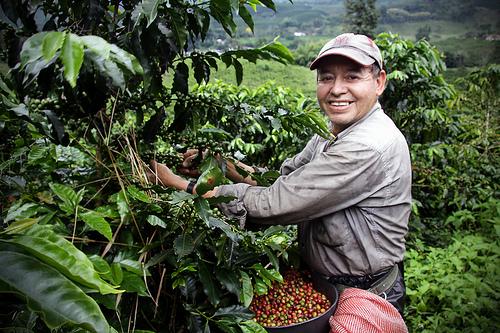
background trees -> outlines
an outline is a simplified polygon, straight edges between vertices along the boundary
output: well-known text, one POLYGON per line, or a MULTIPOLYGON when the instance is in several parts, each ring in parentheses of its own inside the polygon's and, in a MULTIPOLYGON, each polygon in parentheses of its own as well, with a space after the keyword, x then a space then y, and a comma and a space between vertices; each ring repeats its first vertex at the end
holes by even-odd
POLYGON ((375 6, 376 0, 345 0, 344 3, 346 12, 344 22, 345 26, 344 30, 355 33, 359 33, 367 35, 373 38, 375 29, 377 26, 378 14, 375 6))

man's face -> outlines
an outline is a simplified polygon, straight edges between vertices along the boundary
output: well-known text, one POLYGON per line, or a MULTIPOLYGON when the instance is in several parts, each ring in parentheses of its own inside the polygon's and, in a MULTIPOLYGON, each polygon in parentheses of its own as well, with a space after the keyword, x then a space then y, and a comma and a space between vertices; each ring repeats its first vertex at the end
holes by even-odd
POLYGON ((385 71, 381 71, 379 77, 374 77, 371 70, 371 66, 363 66, 345 57, 339 56, 327 57, 318 67, 317 82, 317 97, 320 107, 325 113, 333 124, 333 133, 336 135, 363 117, 370 111, 385 88, 386 75, 385 71))

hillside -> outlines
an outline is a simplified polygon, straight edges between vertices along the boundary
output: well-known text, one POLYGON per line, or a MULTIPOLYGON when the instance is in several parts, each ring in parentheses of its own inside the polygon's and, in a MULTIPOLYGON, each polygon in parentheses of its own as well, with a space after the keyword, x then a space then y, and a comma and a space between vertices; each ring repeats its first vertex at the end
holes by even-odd
MULTIPOLYGON (((405 38, 415 40, 423 36, 447 55, 447 67, 465 67, 480 66, 491 63, 500 63, 500 3, 496 1, 466 1, 452 0, 423 1, 405 0, 393 1, 383 0, 376 3, 379 14, 378 26, 375 33, 388 32, 396 33, 405 38)), ((336 0, 295 0, 292 5, 288 0, 278 2, 276 12, 259 6, 254 18, 256 28, 253 33, 241 22, 234 39, 222 39, 223 32, 213 32, 202 47, 219 49, 253 47, 260 46, 279 36, 281 42, 294 51, 309 44, 319 45, 343 31, 344 2, 336 0)))

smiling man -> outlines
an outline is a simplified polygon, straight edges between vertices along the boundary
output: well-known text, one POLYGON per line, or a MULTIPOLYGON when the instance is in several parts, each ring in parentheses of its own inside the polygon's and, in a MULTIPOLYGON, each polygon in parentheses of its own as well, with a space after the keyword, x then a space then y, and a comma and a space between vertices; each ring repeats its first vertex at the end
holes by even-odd
MULTIPOLYGON (((253 179, 239 177, 233 165, 228 164, 228 177, 234 180, 235 184, 221 185, 204 196, 229 196, 237 198, 230 202, 219 205, 222 211, 229 216, 259 224, 298 224, 300 249, 302 258, 312 271, 333 283, 341 290, 350 287, 365 289, 385 298, 402 313, 405 292, 402 263, 411 204, 411 168, 408 147, 403 135, 381 108, 377 98, 384 92, 386 77, 380 51, 373 41, 364 35, 344 34, 331 40, 324 46, 310 66, 311 70, 317 70, 317 97, 319 105, 331 122, 332 139, 325 139, 317 135, 313 136, 300 153, 284 161, 280 169, 281 175, 270 187, 255 186, 253 179)), ((193 193, 196 189, 193 184, 172 173, 166 166, 152 162, 153 169, 163 184, 193 193)), ((187 161, 193 156, 185 156, 187 161)), ((249 170, 247 166, 239 165, 249 170)))

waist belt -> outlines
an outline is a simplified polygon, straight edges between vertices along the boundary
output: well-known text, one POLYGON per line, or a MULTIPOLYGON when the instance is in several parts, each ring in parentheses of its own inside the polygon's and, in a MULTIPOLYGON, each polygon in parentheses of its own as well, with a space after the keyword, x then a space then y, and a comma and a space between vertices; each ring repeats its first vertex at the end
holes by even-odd
POLYGON ((383 272, 372 275, 365 276, 361 277, 333 277, 329 279, 331 283, 335 284, 335 285, 339 292, 340 292, 347 288, 352 287, 363 289, 378 295, 382 295, 392 288, 397 280, 400 274, 398 265, 396 264, 391 268, 383 272))

